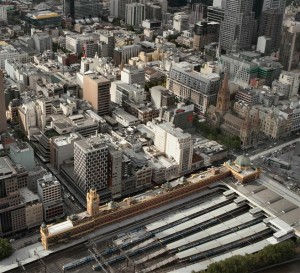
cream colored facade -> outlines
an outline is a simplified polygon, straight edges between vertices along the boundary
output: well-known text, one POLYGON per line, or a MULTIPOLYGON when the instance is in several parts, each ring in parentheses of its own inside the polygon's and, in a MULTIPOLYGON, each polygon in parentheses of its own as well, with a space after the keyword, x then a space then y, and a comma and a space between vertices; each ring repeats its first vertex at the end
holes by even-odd
POLYGON ((281 111, 277 108, 265 108, 259 105, 250 107, 246 104, 238 102, 236 102, 233 108, 236 114, 241 118, 246 118, 247 114, 250 113, 250 118, 253 122, 253 119, 258 111, 259 123, 259 132, 271 138, 276 139, 283 137, 287 134, 291 132, 292 128, 292 119, 291 115, 293 114, 293 109, 287 109, 286 112, 281 111), (288 110, 290 110, 290 115, 288 110))
POLYGON ((110 108, 110 83, 108 79, 102 76, 94 74, 90 74, 92 75, 84 75, 83 80, 83 99, 87 100, 92 106, 94 111, 99 115, 105 115, 109 114, 110 108))
POLYGON ((25 209, 26 219, 26 224, 28 228, 31 228, 40 225, 43 221, 43 207, 42 202, 38 202, 31 204, 27 204, 25 209))
POLYGON ((139 56, 138 56, 141 61, 147 63, 147 62, 158 61, 163 59, 165 54, 160 51, 160 49, 158 49, 153 52, 151 52, 147 53, 143 51, 139 53, 139 56))
POLYGON ((190 171, 192 167, 193 147, 193 141, 191 135, 187 133, 183 133, 183 131, 179 128, 174 128, 174 125, 170 123, 166 123, 162 124, 154 125, 154 130, 155 134, 154 143, 157 148, 161 151, 165 153, 168 157, 173 159, 178 165, 178 174, 181 174, 190 171))

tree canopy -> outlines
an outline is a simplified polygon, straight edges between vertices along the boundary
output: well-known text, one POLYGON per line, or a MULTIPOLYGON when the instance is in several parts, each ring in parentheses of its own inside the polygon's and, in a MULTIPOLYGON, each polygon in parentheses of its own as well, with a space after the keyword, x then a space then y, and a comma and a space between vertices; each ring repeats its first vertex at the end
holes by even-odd
POLYGON ((194 125, 197 131, 199 132, 205 137, 211 140, 214 140, 224 145, 230 149, 239 149, 241 146, 241 142, 239 138, 240 137, 233 137, 225 135, 218 129, 215 129, 208 125, 207 123, 203 122, 199 122, 198 118, 196 116, 194 120, 194 125))
POLYGON ((237 255, 219 262, 213 263, 208 266, 206 273, 249 273, 268 266, 284 262, 293 258, 296 253, 295 249, 296 245, 293 241, 289 240, 275 245, 271 245, 267 246, 260 251, 254 254, 245 256, 237 255))
POLYGON ((7 240, 9 239, 1 238, 0 239, 0 260, 1 260, 11 255, 13 251, 9 241, 7 240))

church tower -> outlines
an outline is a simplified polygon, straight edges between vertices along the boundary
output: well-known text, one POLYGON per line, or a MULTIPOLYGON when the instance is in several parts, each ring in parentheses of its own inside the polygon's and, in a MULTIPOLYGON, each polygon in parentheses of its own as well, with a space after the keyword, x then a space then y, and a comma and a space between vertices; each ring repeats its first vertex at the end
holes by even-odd
POLYGON ((222 85, 218 93, 217 100, 216 109, 216 113, 224 114, 229 111, 230 107, 230 93, 228 83, 229 85, 229 75, 226 69, 225 68, 224 75, 225 73, 224 78, 222 82, 222 85))
POLYGON ((100 199, 98 194, 97 193, 96 189, 90 189, 90 190, 87 194, 87 213, 92 216, 93 216, 99 213, 99 205, 100 199))
POLYGON ((250 116, 250 108, 248 108, 247 111, 245 119, 242 126, 240 130, 240 138, 242 143, 242 147, 245 148, 251 145, 251 137, 252 127, 251 129, 252 124, 250 116))
POLYGON ((251 142, 254 144, 258 142, 260 138, 260 111, 261 110, 257 109, 252 123, 252 127, 251 142))

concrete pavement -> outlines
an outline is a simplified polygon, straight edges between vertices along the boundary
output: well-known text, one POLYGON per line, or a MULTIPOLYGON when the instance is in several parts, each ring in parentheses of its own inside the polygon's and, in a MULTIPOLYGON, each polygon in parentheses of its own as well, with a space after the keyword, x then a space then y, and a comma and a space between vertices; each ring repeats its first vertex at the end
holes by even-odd
POLYGON ((300 196, 291 191, 286 188, 280 184, 276 182, 267 176, 265 174, 261 173, 260 177, 257 181, 263 185, 270 189, 279 195, 284 197, 284 198, 300 207, 300 196))

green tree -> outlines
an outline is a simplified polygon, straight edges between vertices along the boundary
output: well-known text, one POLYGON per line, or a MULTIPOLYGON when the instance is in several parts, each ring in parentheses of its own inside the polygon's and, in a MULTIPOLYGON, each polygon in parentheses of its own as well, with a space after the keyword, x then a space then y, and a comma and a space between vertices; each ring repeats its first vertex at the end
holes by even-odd
POLYGON ((0 239, 0 260, 1 260, 11 255, 13 251, 11 246, 8 240, 9 239, 1 238, 0 239))
POLYGON ((279 263, 292 259, 296 254, 296 245, 293 241, 289 240, 278 244, 266 246, 265 248, 255 254, 242 256, 240 255, 234 256, 219 262, 213 263, 208 266, 206 273, 247 273, 252 272, 261 268, 271 265, 279 263))

